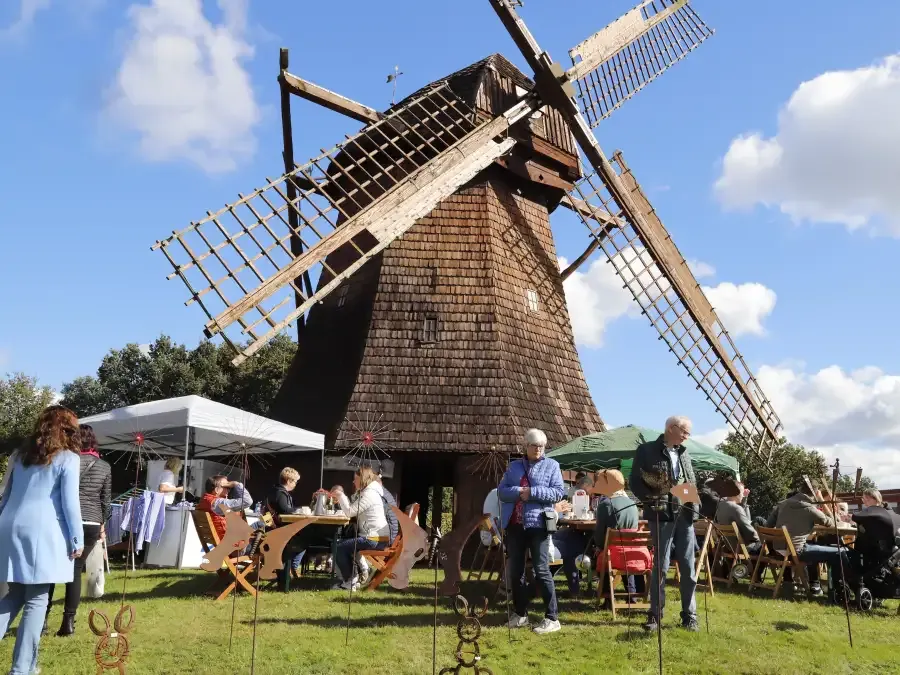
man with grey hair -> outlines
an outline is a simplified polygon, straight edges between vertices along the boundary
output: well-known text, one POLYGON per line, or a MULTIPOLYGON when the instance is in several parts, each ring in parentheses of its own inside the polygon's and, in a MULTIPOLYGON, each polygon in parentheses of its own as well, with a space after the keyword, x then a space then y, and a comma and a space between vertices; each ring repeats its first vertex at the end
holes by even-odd
POLYGON ((698 504, 684 503, 662 486, 696 482, 690 457, 684 445, 691 432, 691 420, 682 416, 673 416, 666 421, 664 433, 654 440, 648 440, 638 447, 634 458, 629 482, 632 492, 644 506, 644 517, 648 522, 656 557, 651 576, 650 610, 644 630, 653 631, 659 628, 665 604, 665 580, 674 546, 674 556, 680 570, 681 614, 681 625, 692 633, 700 630, 696 615, 696 581, 694 567, 696 541, 693 524, 698 516, 698 504))

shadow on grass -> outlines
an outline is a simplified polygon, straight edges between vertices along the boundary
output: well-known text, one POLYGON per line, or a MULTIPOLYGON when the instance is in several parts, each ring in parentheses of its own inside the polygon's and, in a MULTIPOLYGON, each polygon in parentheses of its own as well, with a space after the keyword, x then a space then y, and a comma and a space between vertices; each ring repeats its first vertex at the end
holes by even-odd
POLYGON ((773 624, 777 631, 786 632, 793 632, 806 631, 810 630, 808 625, 787 621, 778 621, 773 624))

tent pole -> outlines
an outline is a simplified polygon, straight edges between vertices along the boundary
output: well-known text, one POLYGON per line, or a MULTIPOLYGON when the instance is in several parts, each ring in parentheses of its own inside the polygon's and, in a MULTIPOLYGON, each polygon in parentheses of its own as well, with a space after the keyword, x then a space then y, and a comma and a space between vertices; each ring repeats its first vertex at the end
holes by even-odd
MULTIPOLYGON (((187 510, 182 508, 181 513, 181 529, 178 543, 176 569, 181 570, 182 566, 187 527, 187 510)), ((186 427, 185 444, 184 469, 184 479, 183 486, 186 492, 188 480, 188 471, 192 432, 192 427, 186 427)), ((183 493, 182 501, 184 501, 184 493, 183 493)))
POLYGON ((323 446, 320 457, 321 461, 320 462, 320 489, 324 489, 324 469, 325 449, 323 443, 323 446))

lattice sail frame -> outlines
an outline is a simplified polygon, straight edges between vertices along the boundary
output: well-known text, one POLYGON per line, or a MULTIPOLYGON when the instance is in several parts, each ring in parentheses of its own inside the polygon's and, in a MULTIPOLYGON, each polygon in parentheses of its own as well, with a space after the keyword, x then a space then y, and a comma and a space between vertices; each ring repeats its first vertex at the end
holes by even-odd
MULTIPOLYGON (((186 305, 197 302, 209 318, 204 331, 209 338, 219 334, 239 353, 233 363, 240 363, 319 301, 443 199, 509 149, 514 140, 492 141, 512 123, 503 117, 487 120, 479 116, 443 83, 399 107, 327 152, 219 210, 152 246, 162 251, 175 271, 167 278, 180 277, 192 294, 186 305), (327 255, 351 246, 353 260, 334 268, 327 262, 327 255), (313 294, 303 289, 302 275, 312 275, 318 288, 313 294), (295 199, 289 198, 288 182, 298 192, 295 199), (237 346, 249 337, 249 345, 237 346)), ((530 113, 526 105, 519 113, 530 113)))
POLYGON ((597 174, 586 169, 573 194, 601 214, 610 213, 618 220, 619 226, 610 228, 608 220, 591 218, 589 209, 575 209, 576 214, 589 229, 645 315, 683 367, 734 430, 767 462, 776 445, 781 422, 687 264, 653 209, 620 153, 616 152, 610 161, 651 226, 660 234, 657 244, 667 256, 663 263, 654 256, 645 236, 637 229, 597 174), (676 276, 694 311, 669 280, 676 276), (755 405, 743 395, 747 391, 755 405))
POLYGON ((573 66, 568 72, 569 79, 576 84, 579 109, 593 128, 663 72, 686 56, 714 33, 697 14, 686 0, 645 0, 620 18, 569 51, 573 66))

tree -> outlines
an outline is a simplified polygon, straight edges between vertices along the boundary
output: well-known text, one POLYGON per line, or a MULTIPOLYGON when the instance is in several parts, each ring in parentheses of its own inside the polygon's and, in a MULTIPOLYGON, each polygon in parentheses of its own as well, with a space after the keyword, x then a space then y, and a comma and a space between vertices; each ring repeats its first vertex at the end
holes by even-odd
POLYGON ((8 453, 16 449, 33 431, 40 412, 53 401, 53 393, 49 386, 40 386, 37 380, 22 373, 15 373, 0 379, 0 476, 5 472, 8 453))
MULTIPOLYGON (((837 485, 837 492, 853 492, 855 487, 856 479, 855 474, 851 475, 841 475, 838 480, 837 485)), ((876 489, 877 487, 874 481, 869 477, 863 474, 860 481, 859 490, 860 492, 867 489, 876 489)))
POLYGON ((775 505, 784 498, 796 482, 805 474, 812 479, 827 474, 827 462, 818 452, 806 449, 802 446, 788 443, 784 438, 780 439, 773 451, 770 464, 767 468, 748 448, 747 444, 734 434, 730 434, 717 449, 738 459, 742 481, 750 490, 749 504, 753 515, 767 516, 775 505))
POLYGON ((197 395, 261 415, 267 415, 296 351, 296 343, 283 334, 279 334, 253 357, 236 367, 231 364, 233 354, 227 346, 204 342, 192 350, 173 342, 168 336, 161 336, 144 351, 136 344, 129 344, 120 350, 111 349, 101 362, 96 375, 79 377, 62 387, 63 403, 82 417, 125 406, 179 396, 197 395))

